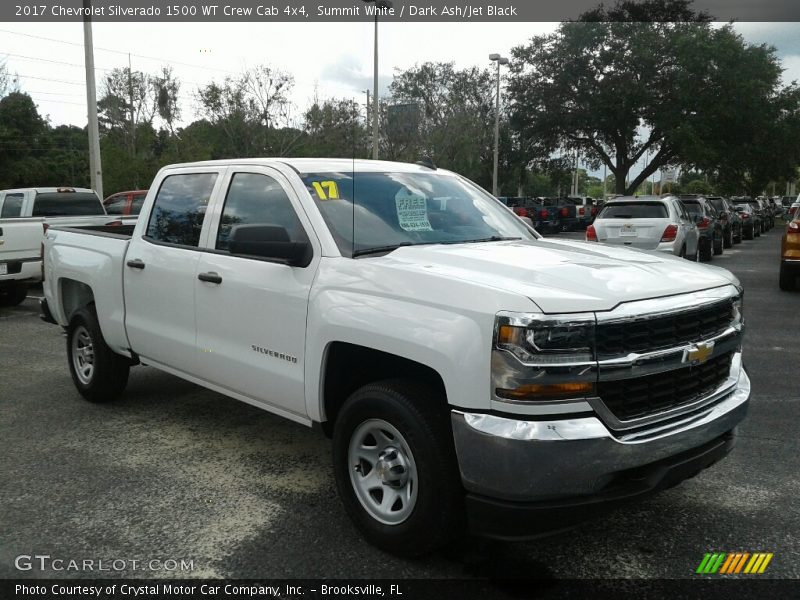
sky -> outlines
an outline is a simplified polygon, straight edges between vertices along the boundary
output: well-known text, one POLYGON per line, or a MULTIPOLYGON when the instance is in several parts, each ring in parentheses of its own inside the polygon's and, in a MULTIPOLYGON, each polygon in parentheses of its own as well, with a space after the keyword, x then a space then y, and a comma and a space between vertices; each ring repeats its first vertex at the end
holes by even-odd
MULTIPOLYGON (((112 69, 127 66, 130 57, 132 69, 157 74, 162 66, 170 65, 181 83, 182 120, 185 125, 196 118, 194 91, 200 86, 262 63, 292 73, 296 79, 292 97, 295 115, 299 117, 315 95, 321 98, 352 98, 366 104, 365 90, 372 87, 373 57, 373 23, 283 23, 275 24, 253 23, 93 23, 93 29, 98 97, 103 74, 112 69)), ((53 125, 66 124, 85 126, 87 120, 84 76, 83 29, 82 23, 0 23, 0 60, 5 59, 10 73, 19 75, 21 89, 30 94, 53 125)), ((379 27, 379 85, 384 94, 394 71, 430 61, 455 62, 457 66, 490 65, 489 53, 508 55, 512 47, 525 43, 532 36, 556 29, 556 23, 381 23, 379 27)), ((739 23, 734 26, 749 43, 774 45, 785 67, 784 81, 800 80, 800 23, 739 23)))

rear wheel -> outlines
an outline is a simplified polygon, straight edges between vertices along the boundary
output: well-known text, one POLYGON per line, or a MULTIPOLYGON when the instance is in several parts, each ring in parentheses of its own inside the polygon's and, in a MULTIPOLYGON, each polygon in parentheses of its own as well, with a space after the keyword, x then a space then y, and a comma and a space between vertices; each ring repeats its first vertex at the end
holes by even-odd
POLYGON ((795 287, 795 281, 797 273, 787 268, 785 264, 781 264, 779 274, 779 286, 782 291, 794 291, 795 287))
POLYGON ((107 345, 102 335, 95 311, 91 308, 85 308, 76 312, 72 318, 67 330, 67 351, 69 368, 74 383, 79 392, 88 401, 98 403, 111 401, 120 395, 125 388, 128 380, 130 364, 128 359, 113 352, 107 345))
POLYGON ((736 245, 737 244, 741 243, 743 238, 743 234, 741 226, 740 226, 737 231, 739 232, 735 235, 734 236, 733 241, 736 245))
POLYGON ((27 298, 27 286, 25 283, 17 282, 12 282, 9 286, 0 290, 0 306, 16 306, 22 303, 27 298))
POLYGON ((724 247, 723 234, 719 235, 715 235, 713 241, 713 253, 716 255, 722 255, 724 251, 724 247))
POLYGON ((728 249, 733 247, 734 243, 734 236, 733 227, 730 227, 727 233, 724 238, 724 248, 728 249))
POLYGON ((754 238, 754 227, 752 227, 747 230, 746 230, 745 234, 744 239, 751 240, 755 239, 754 238))
POLYGON ((385 551, 406 556, 425 554, 448 543, 456 534, 464 529, 462 510, 463 495, 446 404, 428 387, 408 381, 388 380, 364 386, 350 396, 337 417, 333 439, 333 462, 337 487, 347 513, 367 540, 385 551))
POLYGON ((712 242, 710 239, 705 241, 701 241, 700 246, 699 253, 699 257, 700 261, 706 262, 711 261, 713 257, 712 242))

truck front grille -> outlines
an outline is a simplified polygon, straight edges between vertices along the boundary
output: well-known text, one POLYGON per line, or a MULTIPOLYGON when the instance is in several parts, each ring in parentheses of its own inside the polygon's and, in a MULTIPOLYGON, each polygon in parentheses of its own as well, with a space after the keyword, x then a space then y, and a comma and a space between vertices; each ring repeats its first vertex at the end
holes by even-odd
POLYGON ((640 353, 678 346, 710 338, 726 329, 734 319, 733 301, 728 300, 669 315, 663 315, 643 318, 639 320, 605 323, 598 323, 596 330, 596 348, 598 359, 623 356, 633 353, 640 353))
POLYGON ((724 383, 730 372, 733 351, 713 358, 702 364, 642 377, 602 382, 598 383, 598 396, 619 421, 627 421, 644 417, 692 403, 709 394, 724 383))

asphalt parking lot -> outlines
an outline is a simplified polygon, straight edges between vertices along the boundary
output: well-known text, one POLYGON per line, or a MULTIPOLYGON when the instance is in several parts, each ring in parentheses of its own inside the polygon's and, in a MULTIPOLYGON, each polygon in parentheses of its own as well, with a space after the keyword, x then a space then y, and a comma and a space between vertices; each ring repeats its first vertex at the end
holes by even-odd
POLYGON ((318 433, 147 367, 134 368, 124 398, 110 405, 92 405, 79 398, 68 373, 62 330, 37 319, 39 289, 18 308, 0 310, 0 577, 79 577, 99 574, 14 569, 14 557, 23 554, 45 554, 66 559, 192 560, 194 571, 173 573, 124 570, 116 575, 247 578, 466 578, 474 577, 607 578, 691 578, 706 551, 767 551, 776 554, 763 578, 800 578, 800 442, 796 426, 800 404, 800 292, 786 293, 777 289, 780 225, 757 240, 745 241, 711 263, 732 270, 745 286, 745 364, 752 380, 753 392, 750 415, 741 428, 738 446, 726 460, 680 486, 567 533, 533 542, 511 544, 470 540, 459 548, 418 560, 401 560, 366 546, 346 517, 335 494, 330 464, 330 443, 318 433))

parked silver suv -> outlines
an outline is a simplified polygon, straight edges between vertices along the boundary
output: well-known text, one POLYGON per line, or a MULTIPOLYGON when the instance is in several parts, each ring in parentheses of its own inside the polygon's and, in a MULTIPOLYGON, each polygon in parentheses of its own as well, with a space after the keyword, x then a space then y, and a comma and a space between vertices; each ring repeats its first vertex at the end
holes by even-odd
POLYGON ((606 203, 586 232, 586 240, 608 244, 628 246, 645 250, 656 250, 670 253, 696 261, 698 250, 698 234, 697 227, 678 198, 674 196, 655 197, 657 196, 627 197, 623 196, 615 198, 606 203))

